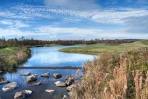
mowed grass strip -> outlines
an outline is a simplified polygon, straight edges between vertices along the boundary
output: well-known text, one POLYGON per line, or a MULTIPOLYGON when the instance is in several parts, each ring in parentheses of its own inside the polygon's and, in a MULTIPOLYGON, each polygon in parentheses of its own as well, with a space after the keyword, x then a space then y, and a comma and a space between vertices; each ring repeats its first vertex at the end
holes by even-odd
POLYGON ((72 47, 66 48, 61 49, 60 51, 64 52, 73 53, 77 53, 90 54, 94 54, 94 55, 96 54, 109 52, 110 53, 118 53, 130 50, 135 49, 142 47, 148 47, 148 41, 138 41, 131 43, 127 43, 115 45, 104 44, 98 43, 99 44, 84 45, 80 45, 76 47, 72 47))

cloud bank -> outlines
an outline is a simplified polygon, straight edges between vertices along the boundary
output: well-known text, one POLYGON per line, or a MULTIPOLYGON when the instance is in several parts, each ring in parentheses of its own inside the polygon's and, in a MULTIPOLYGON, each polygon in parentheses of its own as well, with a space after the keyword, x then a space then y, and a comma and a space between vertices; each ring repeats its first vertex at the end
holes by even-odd
POLYGON ((108 1, 104 0, 49 0, 41 0, 38 2, 33 1, 30 3, 25 3, 18 2, 13 6, 9 7, 11 8, 6 8, 6 6, 0 7, 0 37, 12 38, 24 36, 26 37, 30 37, 38 39, 48 39, 46 40, 55 39, 66 39, 70 38, 77 39, 85 39, 106 38, 112 39, 117 38, 144 38, 144 39, 148 38, 148 9, 144 6, 147 5, 147 0, 136 0, 135 2, 132 0, 125 0, 123 3, 128 5, 128 7, 123 7, 120 3, 119 5, 119 0, 114 1, 110 0, 108 1), (136 4, 140 6, 136 7, 131 4, 136 4), (112 4, 112 7, 108 6, 112 4), (43 2, 40 4, 41 1, 43 2))

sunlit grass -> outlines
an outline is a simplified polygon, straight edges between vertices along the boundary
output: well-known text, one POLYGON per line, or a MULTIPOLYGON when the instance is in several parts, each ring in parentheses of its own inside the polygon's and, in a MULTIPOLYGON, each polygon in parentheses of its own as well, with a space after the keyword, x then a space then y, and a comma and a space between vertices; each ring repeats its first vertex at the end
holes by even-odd
POLYGON ((73 47, 61 49, 60 51, 71 53, 77 53, 92 54, 107 53, 107 52, 114 53, 118 53, 130 50, 135 49, 142 47, 146 47, 148 46, 147 41, 136 41, 138 42, 128 43, 120 44, 116 45, 102 44, 98 44, 84 45, 80 45, 77 47, 73 47))
POLYGON ((25 47, 6 47, 4 48, 0 48, 0 70, 9 70, 14 68, 12 67, 15 67, 19 65, 21 63, 27 59, 30 53, 29 49, 25 47))

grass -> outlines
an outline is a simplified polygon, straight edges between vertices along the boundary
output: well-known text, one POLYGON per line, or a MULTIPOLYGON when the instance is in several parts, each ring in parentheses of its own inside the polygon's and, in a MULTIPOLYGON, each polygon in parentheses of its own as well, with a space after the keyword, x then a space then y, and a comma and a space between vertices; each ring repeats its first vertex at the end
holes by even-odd
POLYGON ((0 48, 0 70, 10 70, 16 67, 23 62, 26 61, 30 54, 30 50, 28 48, 24 47, 6 47, 4 48, 0 48))
POLYGON ((130 51, 126 51, 120 54, 106 53, 101 54, 100 57, 93 61, 88 63, 84 66, 84 76, 81 81, 82 82, 78 83, 76 87, 72 89, 71 95, 71 99, 109 99, 107 98, 114 99, 148 99, 148 48, 146 47, 141 47, 143 48, 134 49, 130 51))
POLYGON ((142 47, 147 47, 148 45, 148 41, 144 40, 142 41, 138 41, 131 43, 127 43, 116 45, 102 44, 98 44, 84 45, 80 45, 77 47, 64 48, 59 51, 71 53, 77 53, 90 54, 94 54, 96 55, 100 53, 109 53, 107 52, 114 53, 119 53, 129 50, 136 49, 142 47))
POLYGON ((84 65, 84 75, 79 83, 76 84, 76 88, 75 86, 70 93, 71 99, 109 99, 107 98, 114 99, 148 99, 148 40, 140 40, 142 41, 138 41, 131 43, 127 43, 116 45, 100 44, 86 45, 82 45, 77 47, 73 47, 61 49, 61 51, 72 53, 74 53, 95 54, 95 55, 99 54, 99 57, 95 60, 84 65))

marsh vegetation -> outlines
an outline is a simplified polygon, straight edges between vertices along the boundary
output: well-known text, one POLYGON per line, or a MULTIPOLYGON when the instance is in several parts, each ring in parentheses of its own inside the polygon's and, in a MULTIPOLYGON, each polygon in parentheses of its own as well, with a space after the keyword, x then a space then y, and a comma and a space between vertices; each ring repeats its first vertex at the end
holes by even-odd
MULTIPOLYGON (((101 53, 96 60, 87 63, 84 67, 84 76, 80 82, 81 83, 76 84, 76 87, 73 88, 70 94, 72 99, 108 99, 109 96, 110 98, 111 99, 147 99, 148 97, 148 52, 147 41, 139 41, 141 42, 136 42, 128 44, 122 44, 115 47, 108 48, 108 46, 104 47, 100 47, 107 50, 106 53, 101 53), (109 51, 109 50, 113 48, 117 48, 114 52, 113 50, 109 51)), ((99 50, 100 48, 99 46, 95 47, 95 48, 99 50)), ((80 48, 81 49, 83 49, 83 47, 80 48)), ((78 49, 79 49, 79 48, 75 48, 78 49)))
POLYGON ((27 60, 30 55, 30 49, 26 47, 3 47, 5 48, 0 48, 0 70, 3 71, 10 71, 14 69, 20 65, 22 63, 27 60))

